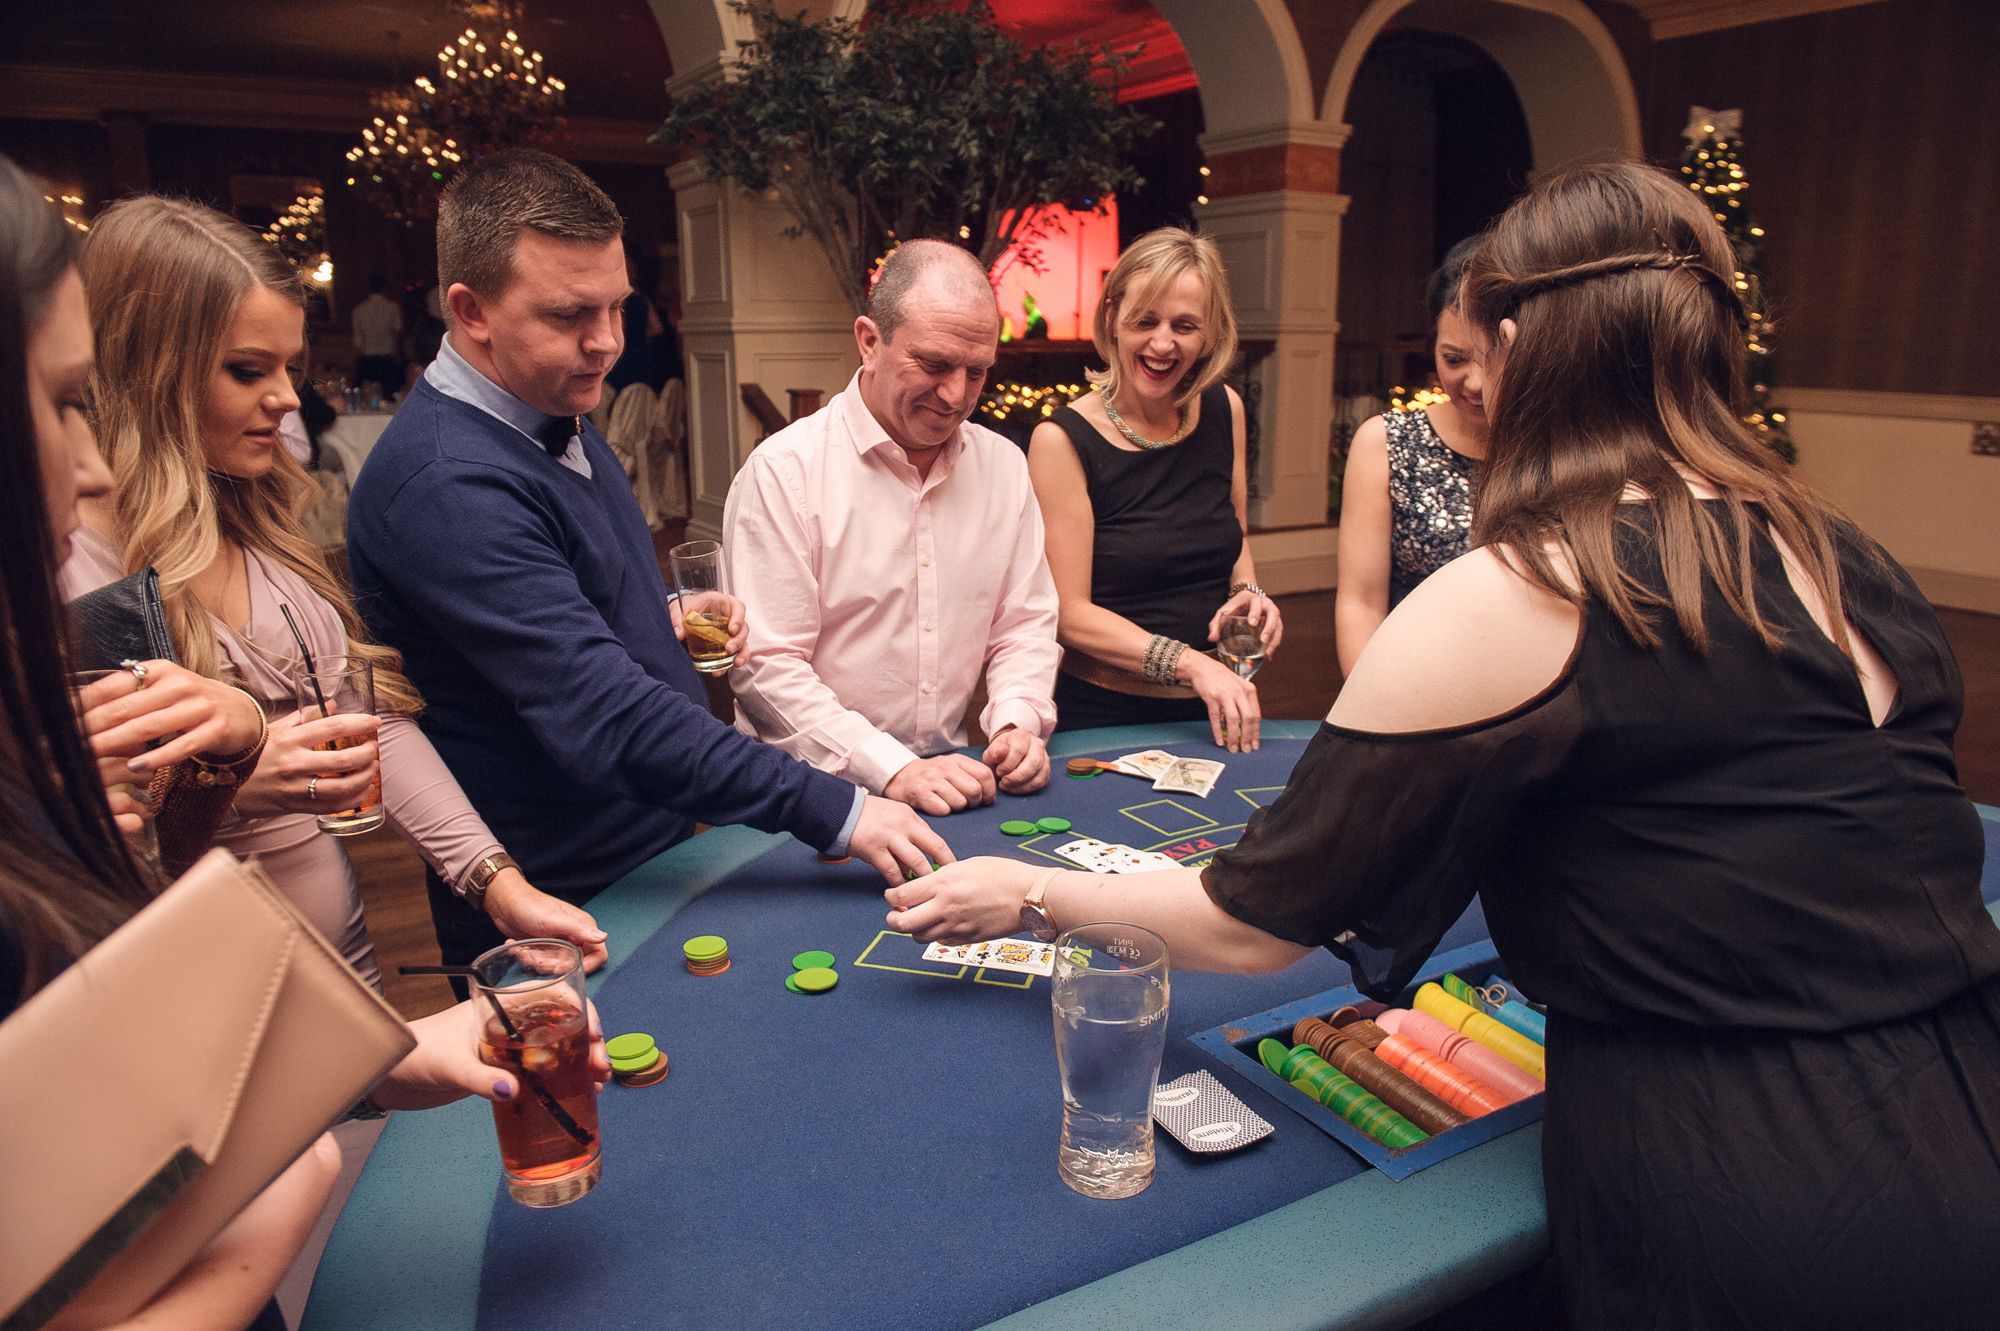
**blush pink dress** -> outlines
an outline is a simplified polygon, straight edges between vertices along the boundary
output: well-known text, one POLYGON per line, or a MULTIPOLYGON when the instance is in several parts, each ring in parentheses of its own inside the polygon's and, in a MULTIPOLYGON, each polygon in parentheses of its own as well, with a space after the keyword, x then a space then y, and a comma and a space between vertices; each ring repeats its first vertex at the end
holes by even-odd
MULTIPOLYGON (((281 891, 367 981, 380 989, 380 975, 353 870, 340 840, 318 830, 314 816, 304 812, 246 819, 230 812, 221 824, 216 843, 245 859, 256 858, 281 891)), ((301 664, 299 651, 279 607, 288 604, 316 660, 346 654, 346 637, 337 612, 290 569, 252 549, 246 552, 251 615, 239 628, 212 619, 225 660, 225 679, 255 696, 274 723, 296 711, 292 676, 301 664)), ((469 802, 435 750, 409 716, 384 715, 380 731, 383 805, 388 821, 448 883, 457 884, 484 856, 504 849, 469 802)), ((72 554, 61 570, 62 593, 68 600, 126 575, 119 552, 109 538, 85 526, 75 532, 72 554)))

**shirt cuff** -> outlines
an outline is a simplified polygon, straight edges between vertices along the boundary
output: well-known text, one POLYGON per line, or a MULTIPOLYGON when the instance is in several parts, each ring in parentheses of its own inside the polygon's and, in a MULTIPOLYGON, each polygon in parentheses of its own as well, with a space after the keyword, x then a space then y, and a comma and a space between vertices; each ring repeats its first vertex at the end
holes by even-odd
POLYGON ((827 848, 824 853, 831 857, 840 857, 850 854, 849 843, 857 827, 869 793, 863 788, 855 786, 852 806, 835 842, 827 848))
POLYGON ((1010 725, 1046 740, 1052 727, 1052 722, 1046 724, 1043 715, 1030 703, 1017 697, 990 704, 982 727, 991 737, 1010 725))
POLYGON ((887 785, 906 765, 919 760, 919 756, 890 734, 877 732, 857 746, 849 756, 846 775, 873 794, 884 794, 887 785))

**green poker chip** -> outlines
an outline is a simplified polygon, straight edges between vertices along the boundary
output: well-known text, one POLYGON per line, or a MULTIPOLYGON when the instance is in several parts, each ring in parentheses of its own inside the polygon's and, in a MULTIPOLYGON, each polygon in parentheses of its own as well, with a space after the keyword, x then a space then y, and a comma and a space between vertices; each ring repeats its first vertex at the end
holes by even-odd
POLYGON ((1016 819, 1001 822, 999 830, 1006 835, 1016 837, 1032 836, 1043 829, 1037 823, 1016 819))
POLYGON ((836 959, 832 953, 822 950, 809 950, 797 954, 792 960, 793 971, 800 971, 818 968, 832 968, 836 959))
POLYGON ((788 980, 788 984, 794 987, 796 991, 809 994, 821 993, 831 989, 838 983, 838 973, 829 967, 812 967, 797 972, 788 980))
POLYGON ((1102 774, 1102 769, 1096 768, 1089 769, 1091 770, 1080 772, 1068 772, 1067 776, 1072 779, 1092 779, 1097 777, 1102 774))
POLYGON ((1072 826, 1070 820, 1057 816, 1046 816, 1039 819, 1035 825, 1041 832, 1053 834, 1069 831, 1072 826))
POLYGON ((615 1036, 606 1041, 606 1051, 615 1068, 621 1061, 630 1062, 637 1060, 637 1067, 643 1067, 649 1064, 657 1051, 655 1037, 642 1032, 634 1032, 615 1036))
POLYGON ((785 987, 791 992, 795 994, 802 994, 805 992, 800 989, 797 983, 797 976, 795 974, 786 976, 785 983, 785 987))
POLYGON ((683 946, 684 957, 689 961, 698 963, 717 960, 728 953, 728 945, 723 937, 712 935, 703 935, 688 939, 683 946))

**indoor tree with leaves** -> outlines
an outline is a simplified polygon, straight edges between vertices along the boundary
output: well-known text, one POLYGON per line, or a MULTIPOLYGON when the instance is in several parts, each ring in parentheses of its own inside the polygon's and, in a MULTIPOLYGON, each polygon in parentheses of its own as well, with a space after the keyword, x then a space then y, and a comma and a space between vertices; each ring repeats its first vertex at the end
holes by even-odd
POLYGON ((1733 245, 1737 269, 1732 279, 1745 304, 1749 320, 1746 369, 1750 383, 1750 409, 1745 419, 1766 443, 1789 462, 1796 462, 1796 446, 1790 435, 1784 410, 1771 401, 1773 374, 1771 359, 1775 330, 1768 310, 1762 252, 1763 228, 1753 222, 1749 200, 1749 182, 1740 160, 1742 111, 1693 106, 1683 135, 1688 144, 1679 169, 1689 188, 1702 196, 1733 245))
POLYGON ((898 240, 932 236, 962 242, 988 269, 1015 240, 1033 243, 1031 209, 1052 202, 1087 209, 1105 194, 1143 183, 1126 161, 1132 146, 1156 126, 1149 116, 1118 106, 1112 81, 1123 62, 1108 48, 1032 49, 1001 31, 986 0, 961 6, 932 0, 876 0, 863 23, 782 15, 772 0, 738 1, 755 31, 724 78, 674 102, 656 142, 690 150, 708 177, 758 192, 773 188, 801 232, 820 245, 854 310, 865 311, 870 272, 898 240))

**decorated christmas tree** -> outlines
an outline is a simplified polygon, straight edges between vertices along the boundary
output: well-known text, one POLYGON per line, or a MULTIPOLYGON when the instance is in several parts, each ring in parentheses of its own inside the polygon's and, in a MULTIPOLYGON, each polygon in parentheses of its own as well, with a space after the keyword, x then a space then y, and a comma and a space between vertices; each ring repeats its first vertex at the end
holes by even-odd
POLYGON ((1747 369, 1751 388, 1750 409, 1745 419, 1771 447, 1789 462, 1796 461, 1796 447, 1790 435, 1784 410, 1771 401, 1773 331, 1766 304, 1765 274, 1761 253, 1764 229, 1754 223, 1749 198, 1749 182, 1740 160, 1742 112, 1694 106, 1683 134, 1688 143, 1679 168, 1689 188, 1702 195, 1732 243, 1737 267, 1732 279, 1744 299, 1750 323, 1747 338, 1747 369))

